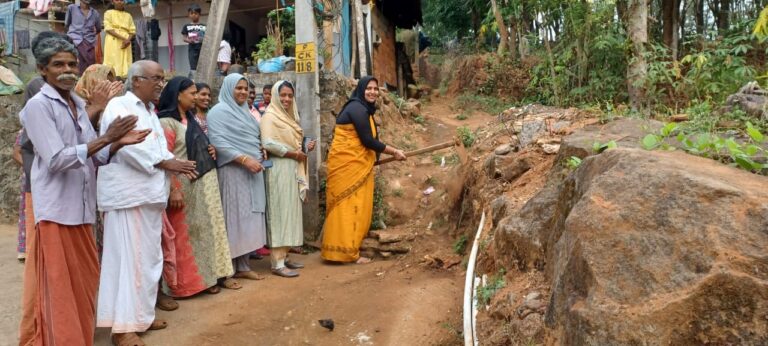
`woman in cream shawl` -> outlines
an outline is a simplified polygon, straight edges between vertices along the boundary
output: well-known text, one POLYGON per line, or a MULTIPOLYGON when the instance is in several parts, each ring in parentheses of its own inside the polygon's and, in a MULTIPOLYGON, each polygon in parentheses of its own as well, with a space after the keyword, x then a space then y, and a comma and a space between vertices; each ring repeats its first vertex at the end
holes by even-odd
MULTIPOLYGON (((249 265, 249 253, 264 246, 266 238, 266 221, 265 217, 266 199, 262 162, 262 151, 259 124, 250 114, 246 100, 248 96, 248 82, 241 74, 230 74, 224 79, 219 95, 219 103, 209 111, 207 118, 209 139, 212 145, 216 148, 219 186, 233 265, 235 273, 234 277, 260 281, 264 277, 252 271, 249 265)), ((230 278, 221 283, 228 288, 240 286, 230 278)))
MULTIPOLYGON (((284 277, 295 277, 300 274, 292 269, 304 268, 302 264, 286 259, 289 248, 303 245, 302 202, 305 198, 308 187, 307 178, 306 153, 302 151, 303 131, 299 123, 299 116, 294 101, 295 89, 288 81, 279 81, 273 86, 272 94, 279 98, 278 102, 271 102, 261 120, 261 130, 263 144, 273 162, 273 166, 267 173, 269 240, 273 274, 284 277)), ((314 149, 315 141, 310 141, 305 149, 309 151, 314 149)))

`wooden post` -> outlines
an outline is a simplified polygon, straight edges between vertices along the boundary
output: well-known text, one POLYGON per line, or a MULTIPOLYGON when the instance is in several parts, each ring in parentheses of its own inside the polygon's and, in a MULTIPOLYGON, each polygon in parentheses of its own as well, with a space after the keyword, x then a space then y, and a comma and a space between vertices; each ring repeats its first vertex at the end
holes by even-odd
POLYGON ((352 0, 354 19, 356 24, 359 64, 360 77, 369 75, 366 51, 367 53, 366 40, 366 31, 364 27, 365 24, 363 19, 362 6, 368 6, 361 3, 360 0, 352 0))
POLYGON ((318 146, 314 151, 308 154, 308 166, 309 172, 308 177, 309 189, 303 211, 303 222, 305 235, 309 238, 316 238, 322 226, 319 206, 319 168, 321 164, 321 153, 330 144, 322 142, 320 127, 320 114, 319 81, 317 67, 317 43, 318 29, 313 9, 313 2, 307 1, 297 1, 295 5, 296 41, 297 51, 296 74, 296 93, 295 102, 301 118, 301 125, 304 131, 304 135, 318 140, 318 146))
POLYGON ((218 52, 224 29, 227 24, 227 14, 230 2, 229 0, 212 0, 211 3, 206 25, 206 33, 203 41, 195 77, 194 78, 196 82, 212 83, 215 74, 217 69, 217 61, 218 52))

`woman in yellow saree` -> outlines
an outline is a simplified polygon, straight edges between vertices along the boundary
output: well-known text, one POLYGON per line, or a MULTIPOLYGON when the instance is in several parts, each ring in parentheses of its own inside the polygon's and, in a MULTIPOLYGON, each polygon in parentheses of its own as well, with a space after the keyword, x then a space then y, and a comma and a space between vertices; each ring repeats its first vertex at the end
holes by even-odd
POLYGON ((378 81, 370 76, 361 78, 349 101, 345 105, 337 119, 334 131, 334 137, 327 160, 326 213, 322 243, 322 259, 335 262, 347 262, 368 263, 371 259, 360 256, 360 246, 370 227, 373 209, 374 175, 373 169, 379 153, 385 153, 393 156, 399 160, 407 159, 402 151, 382 143, 378 140, 376 127, 373 118, 376 109, 375 102, 379 95, 378 81))

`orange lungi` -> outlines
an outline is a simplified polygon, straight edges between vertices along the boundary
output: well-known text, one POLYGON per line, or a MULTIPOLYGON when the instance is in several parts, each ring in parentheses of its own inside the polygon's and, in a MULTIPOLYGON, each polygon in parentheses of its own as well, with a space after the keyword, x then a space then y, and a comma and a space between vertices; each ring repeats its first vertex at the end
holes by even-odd
POLYGON ((24 291, 22 305, 22 319, 20 329, 20 345, 84 345, 89 346, 93 345, 95 325, 95 303, 99 280, 99 267, 92 225, 69 226, 41 220, 33 231, 27 235, 28 239, 24 278, 24 291))

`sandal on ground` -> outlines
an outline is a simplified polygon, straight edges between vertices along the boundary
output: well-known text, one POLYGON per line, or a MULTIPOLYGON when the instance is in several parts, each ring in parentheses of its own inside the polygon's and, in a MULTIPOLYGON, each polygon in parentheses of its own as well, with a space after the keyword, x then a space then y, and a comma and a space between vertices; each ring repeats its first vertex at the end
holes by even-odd
POLYGON ((242 287, 238 281, 231 278, 226 278, 220 283, 221 287, 229 289, 236 290, 241 289, 242 287))
POLYGON ((372 262, 373 260, 371 258, 363 257, 359 257, 357 261, 354 263, 359 264, 367 264, 372 262))
POLYGON ((220 293, 221 289, 221 288, 215 285, 214 285, 205 290, 206 293, 211 294, 216 294, 220 293))
POLYGON ((155 319, 149 327, 148 330, 159 330, 167 328, 168 324, 167 321, 160 319, 155 319))
POLYGON ((147 346, 136 333, 129 333, 113 334, 111 338, 113 345, 118 346, 147 346))
POLYGON ((283 277, 290 278, 298 277, 299 273, 290 269, 287 267, 282 267, 284 268, 276 269, 272 269, 272 273, 275 275, 283 277))
POLYGON ((304 264, 303 264, 299 262, 295 262, 290 260, 286 260, 285 262, 285 266, 290 269, 301 269, 305 267, 304 264))
POLYGON ((256 273, 252 271, 245 271, 243 272, 238 272, 233 275, 234 278, 241 278, 251 280, 264 280, 265 278, 264 276, 256 273))
POLYGON ((172 311, 178 309, 179 305, 173 298, 162 293, 158 293, 158 295, 156 303, 156 307, 160 309, 161 310, 168 311, 172 311))

